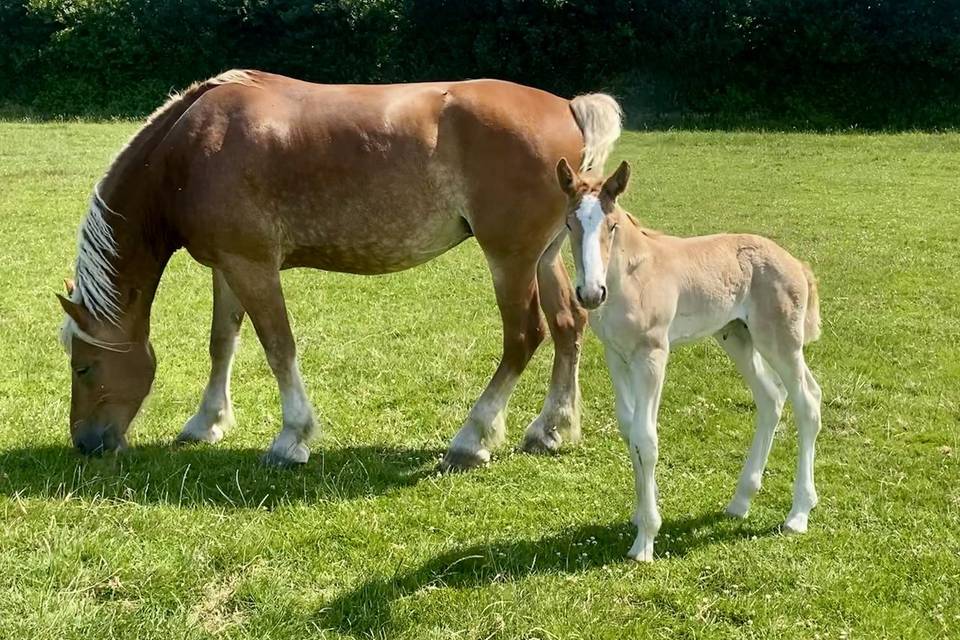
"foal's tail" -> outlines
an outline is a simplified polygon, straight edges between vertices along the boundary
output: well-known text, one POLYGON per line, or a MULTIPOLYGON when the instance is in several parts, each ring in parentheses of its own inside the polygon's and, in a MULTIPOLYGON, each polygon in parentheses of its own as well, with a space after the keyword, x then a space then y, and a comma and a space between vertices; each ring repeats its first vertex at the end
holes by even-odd
POLYGON ((817 281, 809 264, 802 262, 803 271, 807 282, 808 292, 808 297, 804 322, 804 344, 812 342, 816 340, 820 337, 821 329, 820 325, 821 323, 819 303, 819 298, 817 286, 817 281))
POLYGON ((614 145, 620 136, 622 123, 622 110, 614 98, 606 94, 596 93, 578 96, 571 101, 570 106, 576 121, 583 134, 584 142, 583 157, 580 168, 581 173, 592 170, 603 172, 604 165, 614 145))

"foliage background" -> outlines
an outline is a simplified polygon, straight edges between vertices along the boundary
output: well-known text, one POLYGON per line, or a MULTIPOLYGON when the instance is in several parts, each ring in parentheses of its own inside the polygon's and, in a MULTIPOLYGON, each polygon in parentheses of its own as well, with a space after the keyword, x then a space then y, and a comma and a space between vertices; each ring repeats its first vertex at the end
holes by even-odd
POLYGON ((960 2, 940 0, 611 0, 577 2, 557 0, 0 0, 0 102, 5 112, 49 116, 141 116, 156 106, 167 92, 231 67, 260 68, 320 82, 383 82, 492 77, 515 80, 566 95, 600 89, 614 92, 626 104, 632 125, 764 126, 812 129, 932 129, 957 127, 960 115, 960 2))

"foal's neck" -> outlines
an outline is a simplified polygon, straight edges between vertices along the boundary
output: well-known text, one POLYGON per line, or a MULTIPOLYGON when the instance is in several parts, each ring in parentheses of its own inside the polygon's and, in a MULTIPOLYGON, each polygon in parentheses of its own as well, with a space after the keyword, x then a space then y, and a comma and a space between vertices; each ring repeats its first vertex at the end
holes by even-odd
POLYGON ((611 256, 608 265, 608 282, 612 279, 614 283, 619 283, 620 279, 631 273, 639 267, 649 254, 655 234, 646 229, 634 218, 624 210, 620 208, 620 220, 618 224, 615 238, 611 250, 611 256))

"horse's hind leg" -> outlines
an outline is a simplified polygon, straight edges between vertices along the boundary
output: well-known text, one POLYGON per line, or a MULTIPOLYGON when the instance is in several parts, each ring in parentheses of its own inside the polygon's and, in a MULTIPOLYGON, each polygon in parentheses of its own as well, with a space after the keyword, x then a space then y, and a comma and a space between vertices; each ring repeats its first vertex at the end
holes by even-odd
POLYGON ((197 412, 188 421, 176 439, 180 442, 201 442, 214 443, 220 440, 227 430, 235 425, 230 392, 230 381, 232 365, 244 316, 244 309, 219 270, 213 270, 213 314, 209 347, 211 362, 210 376, 197 412))
POLYGON ((738 321, 725 328, 714 337, 731 358, 752 392, 757 409, 755 434, 738 482, 736 493, 726 508, 728 514, 737 517, 746 517, 753 497, 760 490, 763 474, 771 448, 776 427, 780 420, 786 395, 780 387, 776 374, 766 366, 760 354, 755 350, 752 339, 746 327, 738 321))
POLYGON ((453 440, 441 464, 442 470, 463 470, 481 465, 489 461, 491 450, 504 440, 506 427, 505 416, 507 403, 520 375, 544 337, 546 330, 539 310, 536 276, 536 257, 530 260, 512 259, 498 259, 487 254, 493 276, 496 296, 503 323, 503 354, 496 372, 471 410, 465 422, 453 440))
POLYGON ((792 508, 784 524, 784 531, 794 533, 802 533, 807 530, 809 514, 818 502, 814 479, 815 442, 821 426, 821 390, 805 362, 802 345, 791 333, 792 339, 784 338, 780 340, 757 341, 757 346, 766 360, 779 374, 787 390, 797 424, 799 447, 792 508))
POLYGON ((316 430, 316 421, 302 381, 296 355, 296 348, 282 292, 279 272, 274 266, 242 260, 231 260, 223 269, 226 280, 251 318, 279 387, 283 422, 282 429, 263 458, 264 463, 273 466, 286 466, 305 463, 309 457, 308 443, 316 430))
POLYGON ((571 443, 580 439, 580 419, 578 369, 583 332, 587 321, 586 312, 574 301, 573 290, 560 253, 565 234, 561 234, 551 245, 539 261, 537 277, 540 300, 554 344, 554 358, 550 387, 542 410, 537 418, 527 427, 522 446, 523 451, 534 453, 557 451, 564 440, 571 443))

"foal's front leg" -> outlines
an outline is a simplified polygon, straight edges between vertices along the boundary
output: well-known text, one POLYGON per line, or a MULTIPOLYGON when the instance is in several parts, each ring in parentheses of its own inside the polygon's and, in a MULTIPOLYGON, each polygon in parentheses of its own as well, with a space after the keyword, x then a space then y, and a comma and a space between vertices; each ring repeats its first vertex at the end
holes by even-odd
POLYGON ((654 341, 652 345, 641 350, 631 364, 631 371, 635 393, 635 408, 629 436, 629 451, 634 470, 637 501, 637 511, 634 518, 639 532, 629 552, 627 556, 639 562, 649 562, 653 560, 654 540, 661 526, 662 522, 657 505, 657 493, 655 477, 655 470, 658 459, 657 417, 668 355, 668 343, 665 337, 654 341))
POLYGON ((225 432, 234 426, 234 418, 230 392, 230 381, 232 365, 244 316, 244 309, 228 285, 222 273, 213 269, 213 315, 209 347, 211 362, 210 376, 198 410, 188 421, 177 438, 177 442, 198 442, 215 443, 222 439, 225 432))
POLYGON ((279 271, 273 267, 247 261, 237 261, 224 268, 224 273, 231 288, 251 318, 279 387, 283 420, 282 429, 263 458, 264 463, 273 466, 286 466, 306 463, 309 457, 308 443, 316 430, 316 421, 302 381, 296 355, 296 349, 282 292, 279 271))

